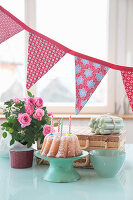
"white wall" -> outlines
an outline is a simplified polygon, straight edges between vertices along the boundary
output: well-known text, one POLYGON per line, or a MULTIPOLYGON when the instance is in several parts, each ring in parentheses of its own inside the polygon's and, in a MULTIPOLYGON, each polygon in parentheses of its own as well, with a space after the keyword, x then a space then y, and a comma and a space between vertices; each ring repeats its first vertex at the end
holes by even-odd
POLYGON ((124 122, 125 128, 127 132, 127 142, 125 143, 133 143, 133 120, 125 120, 124 122))

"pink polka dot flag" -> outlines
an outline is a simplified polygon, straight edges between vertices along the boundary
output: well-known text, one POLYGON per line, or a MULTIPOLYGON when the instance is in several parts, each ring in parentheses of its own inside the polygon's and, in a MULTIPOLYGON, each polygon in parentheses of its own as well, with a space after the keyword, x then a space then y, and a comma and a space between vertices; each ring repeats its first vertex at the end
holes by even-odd
POLYGON ((66 54, 62 49, 58 48, 55 44, 53 44, 50 42, 34 34, 30 33, 29 39, 28 56, 27 76, 27 81, 26 85, 27 89, 28 89, 33 85, 45 74, 66 54))
POLYGON ((130 105, 132 109, 133 112, 133 72, 131 72, 121 71, 121 73, 123 81, 124 86, 129 100, 130 105))
POLYGON ((83 59, 79 57, 75 56, 75 70, 76 88, 76 100, 75 113, 78 114, 85 105, 92 95, 103 78, 106 74, 110 68, 94 62, 88 61, 90 60, 83 59))
POLYGON ((4 13, 0 10, 0 44, 11 37, 23 30, 23 28, 10 17, 4 13))

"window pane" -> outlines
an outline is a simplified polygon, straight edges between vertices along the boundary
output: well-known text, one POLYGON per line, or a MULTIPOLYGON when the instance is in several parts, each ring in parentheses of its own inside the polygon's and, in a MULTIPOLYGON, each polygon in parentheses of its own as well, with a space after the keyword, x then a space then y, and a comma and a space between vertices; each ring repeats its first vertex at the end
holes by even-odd
MULTIPOLYGON (((3 102, 10 99, 16 96, 22 98, 24 94, 25 82, 25 66, 24 61, 25 63, 25 57, 24 53, 25 47, 24 31, 22 31, 11 38, 4 42, 0 45, 0 102, 3 102)), ((1 1, 1 5, 21 20, 24 21, 24 0, 16 1, 18 0, 11 0, 13 1, 7 0, 1 1)))
MULTIPOLYGON (((74 1, 69 0, 65 1, 59 0, 40 0, 36 1, 37 9, 37 30, 43 34, 61 43, 74 50, 87 55, 106 60, 107 58, 107 33, 108 0, 98 1, 100 0, 72 0, 74 1)), ((38 81, 37 87, 37 91, 38 95, 43 97, 47 103, 75 103, 75 74, 74 57, 70 55, 65 55, 47 74, 38 81)), ((104 78, 103 82, 101 83, 89 102, 89 104, 106 104, 107 100, 107 78, 104 78)))

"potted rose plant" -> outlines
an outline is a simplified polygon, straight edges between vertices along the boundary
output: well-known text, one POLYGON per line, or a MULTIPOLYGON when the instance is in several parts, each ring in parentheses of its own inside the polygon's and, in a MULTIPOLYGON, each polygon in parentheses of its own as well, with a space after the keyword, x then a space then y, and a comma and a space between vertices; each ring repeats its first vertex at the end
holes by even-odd
MULTIPOLYGON (((41 144, 47 132, 50 132, 51 115, 52 114, 47 112, 46 107, 43 106, 43 99, 39 97, 34 97, 31 92, 27 91, 28 97, 23 100, 18 99, 20 98, 15 98, 8 101, 4 103, 5 108, 3 109, 3 113, 6 117, 7 121, 2 124, 1 124, 3 132, 3 137, 6 138, 7 136, 7 132, 9 132, 11 136, 11 138, 10 143, 11 147, 16 145, 14 143, 21 144, 21 151, 18 147, 17 149, 14 148, 10 150, 11 167, 16 168, 25 168, 30 167, 32 166, 33 156, 33 151, 34 151, 31 147, 39 138, 41 144)), ((53 125, 55 126, 59 125, 57 123, 53 125)))

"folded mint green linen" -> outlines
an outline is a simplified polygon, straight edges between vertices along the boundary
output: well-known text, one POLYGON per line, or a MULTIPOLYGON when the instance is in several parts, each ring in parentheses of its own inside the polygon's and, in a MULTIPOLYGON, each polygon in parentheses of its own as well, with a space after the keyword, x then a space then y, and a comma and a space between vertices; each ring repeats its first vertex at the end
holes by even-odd
POLYGON ((116 133, 120 133, 121 129, 123 129, 124 125, 123 124, 123 119, 118 117, 107 115, 102 115, 100 116, 91 118, 90 123, 90 125, 89 125, 91 129, 91 131, 96 133, 97 134, 107 134, 116 133))

